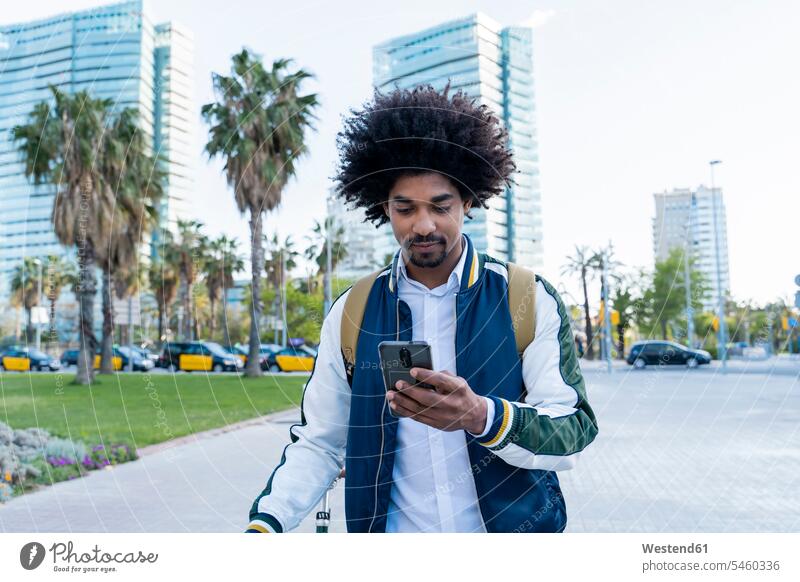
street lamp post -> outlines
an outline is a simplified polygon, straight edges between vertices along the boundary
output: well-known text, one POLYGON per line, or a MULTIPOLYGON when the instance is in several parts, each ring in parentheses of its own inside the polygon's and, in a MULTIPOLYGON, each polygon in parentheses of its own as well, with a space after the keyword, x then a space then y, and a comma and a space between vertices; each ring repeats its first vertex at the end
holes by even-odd
POLYGON ((281 302, 282 322, 282 346, 287 346, 288 339, 287 334, 288 333, 287 326, 286 299, 286 283, 285 279, 286 263, 286 259, 284 251, 286 249, 281 249, 281 294, 282 298, 281 302))
POLYGON ((716 267, 716 273, 718 300, 718 312, 719 326, 718 353, 722 363, 723 372, 726 371, 727 361, 727 331, 725 319, 725 299, 726 293, 722 286, 720 255, 719 240, 719 227, 717 201, 715 189, 714 170, 714 166, 720 164, 722 160, 713 160, 709 162, 711 178, 711 187, 713 212, 714 236, 716 267))
POLYGON ((602 252, 601 263, 601 280, 603 308, 604 315, 603 320, 603 343, 604 353, 607 364, 607 370, 609 374, 613 373, 612 357, 611 352, 611 332, 609 294, 607 272, 608 250, 604 249, 602 252))
POLYGON ((684 267, 685 289, 686 304, 687 324, 687 343, 690 348, 694 348, 694 323, 693 319, 694 315, 691 292, 691 267, 690 263, 692 255, 693 243, 693 222, 696 203, 695 195, 692 193, 690 196, 689 215, 687 227, 687 237, 684 255, 684 267))

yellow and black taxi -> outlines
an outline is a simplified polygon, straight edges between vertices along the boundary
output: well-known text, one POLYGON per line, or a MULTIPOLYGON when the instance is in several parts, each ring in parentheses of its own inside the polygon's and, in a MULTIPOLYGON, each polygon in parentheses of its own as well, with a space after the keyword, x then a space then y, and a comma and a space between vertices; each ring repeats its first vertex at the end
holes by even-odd
MULTIPOLYGON (((277 344, 260 344, 259 355, 260 368, 265 371, 269 369, 269 356, 273 353, 281 349, 281 346, 277 344)), ((234 346, 229 351, 241 359, 244 366, 246 366, 249 353, 249 349, 248 346, 234 346)))
MULTIPOLYGON (((129 363, 131 353, 129 347, 125 346, 114 346, 112 358, 113 368, 114 371, 126 371, 130 369, 129 363)), ((144 357, 134 349, 133 354, 133 371, 148 371, 154 367, 153 361, 144 357)), ((101 355, 95 355, 94 369, 99 369, 101 360, 101 355)))
POLYGON ((25 348, 8 348, 0 354, 0 365, 4 371, 41 371, 45 370, 54 371, 61 369, 61 363, 59 359, 52 357, 45 353, 37 349, 23 347, 25 348))
POLYGON ((267 359, 268 367, 269 371, 275 373, 279 372, 302 371, 312 371, 317 354, 314 349, 305 345, 296 347, 292 346, 287 346, 270 353, 267 359))
POLYGON ((235 355, 225 350, 221 345, 214 342, 169 342, 165 345, 158 365, 171 371, 213 371, 217 372, 228 371, 237 371, 244 367, 241 359, 235 355))

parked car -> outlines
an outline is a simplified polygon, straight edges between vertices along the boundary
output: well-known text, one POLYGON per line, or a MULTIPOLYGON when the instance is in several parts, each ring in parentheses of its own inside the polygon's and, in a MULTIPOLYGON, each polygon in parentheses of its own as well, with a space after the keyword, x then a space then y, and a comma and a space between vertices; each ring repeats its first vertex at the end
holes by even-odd
POLYGON ((158 355, 153 353, 146 349, 137 346, 133 346, 134 353, 138 354, 141 358, 152 361, 155 366, 156 359, 158 359, 158 355))
MULTIPOLYGON (((115 371, 123 371, 123 358, 121 354, 115 348, 112 354, 112 369, 115 371)), ((102 362, 102 358, 101 347, 98 347, 94 360, 94 369, 99 370, 102 362)))
POLYGON ((268 370, 272 373, 294 371, 312 371, 316 357, 316 353, 305 346, 296 347, 288 346, 271 353, 268 357, 268 370))
MULTIPOLYGON (((134 371, 150 371, 154 366, 154 362, 150 359, 143 356, 140 351, 133 347, 133 355, 132 362, 134 371)), ((129 366, 129 361, 130 351, 127 346, 121 346, 114 349, 114 354, 120 356, 122 360, 122 370, 128 370, 129 366)))
POLYGON ((246 366, 247 361, 249 352, 246 347, 232 346, 229 351, 234 355, 238 357, 241 361, 243 366, 246 366))
POLYGON ((645 341, 633 343, 626 361, 639 370, 649 365, 684 365, 690 368, 694 368, 702 364, 709 364, 712 360, 710 353, 704 350, 693 349, 675 342, 667 341, 645 341))
POLYGON ((79 349, 70 349, 63 352, 61 357, 61 361, 64 366, 77 366, 78 359, 79 355, 79 349))
MULTIPOLYGON (((260 344, 260 351, 259 360, 261 369, 266 371, 268 368, 268 356, 275 351, 281 349, 281 346, 274 344, 260 344)), ((238 356, 242 361, 244 367, 246 365, 249 353, 249 350, 248 346, 236 346, 231 349, 231 352, 238 356)))
POLYGON ((241 359, 235 355, 227 351, 219 344, 212 342, 169 342, 164 347, 160 360, 160 366, 171 370, 196 371, 237 371, 243 367, 241 359))
POLYGON ((0 364, 4 370, 13 371, 37 371, 46 370, 55 371, 61 369, 61 363, 59 359, 50 356, 42 351, 31 348, 9 348, 0 355, 0 364))

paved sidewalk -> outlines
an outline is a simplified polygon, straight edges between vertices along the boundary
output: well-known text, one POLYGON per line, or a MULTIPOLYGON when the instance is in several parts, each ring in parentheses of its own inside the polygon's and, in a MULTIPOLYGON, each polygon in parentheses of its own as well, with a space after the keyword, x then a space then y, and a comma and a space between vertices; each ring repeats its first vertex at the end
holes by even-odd
MULTIPOLYGON (((575 470, 559 473, 568 509, 568 532, 800 532, 800 377, 788 374, 722 373, 712 369, 700 372, 679 367, 643 370, 618 370, 612 375, 591 366, 584 366, 589 398, 601 426, 598 438, 584 453, 575 470)), ((140 460, 24 495, 0 506, 0 532, 242 532, 251 506, 289 441, 288 427, 300 417, 296 409, 240 425, 237 430, 212 431, 168 449, 160 445, 146 449, 140 460)), ((345 531, 342 484, 334 490, 332 532, 345 531)), ((314 532, 314 510, 297 531, 314 532)))
MULTIPOLYGON (((60 483, 16 498, 0 506, 0 532, 242 532, 247 524, 250 506, 265 485, 272 470, 278 463, 291 425, 299 420, 299 410, 295 409, 266 417, 237 430, 183 439, 184 443, 168 449, 160 445, 143 450, 142 459, 106 470, 96 471, 83 478, 60 483)), ((333 495, 333 529, 344 531, 343 488, 338 486, 333 495)), ((314 532, 315 526, 313 512, 297 531, 314 532)))

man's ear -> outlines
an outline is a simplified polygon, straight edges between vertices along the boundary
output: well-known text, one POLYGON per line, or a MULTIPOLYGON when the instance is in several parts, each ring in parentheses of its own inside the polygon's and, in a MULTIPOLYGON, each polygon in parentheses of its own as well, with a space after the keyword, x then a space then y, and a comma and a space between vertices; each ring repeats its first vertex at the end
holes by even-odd
POLYGON ((464 209, 464 213, 466 217, 471 219, 472 217, 469 213, 472 207, 472 199, 467 199, 463 204, 464 209))
POLYGON ((386 216, 389 217, 389 208, 388 201, 382 203, 383 209, 386 216))

